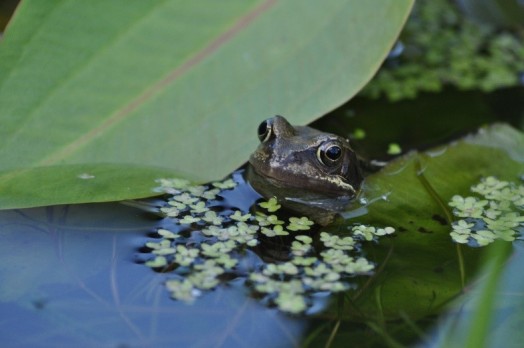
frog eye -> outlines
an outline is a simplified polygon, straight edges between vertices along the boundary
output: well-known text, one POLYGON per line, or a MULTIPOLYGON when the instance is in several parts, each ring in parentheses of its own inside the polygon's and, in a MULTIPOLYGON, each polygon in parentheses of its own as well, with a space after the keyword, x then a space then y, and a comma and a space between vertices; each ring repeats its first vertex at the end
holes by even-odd
POLYGON ((263 143, 270 139, 271 136, 273 132, 272 129, 272 124, 271 120, 264 120, 259 126, 257 132, 259 140, 263 143))
POLYGON ((322 164, 327 165, 331 165, 341 158, 342 154, 342 149, 340 146, 333 144, 326 144, 328 145, 323 145, 318 148, 317 153, 317 158, 322 164))

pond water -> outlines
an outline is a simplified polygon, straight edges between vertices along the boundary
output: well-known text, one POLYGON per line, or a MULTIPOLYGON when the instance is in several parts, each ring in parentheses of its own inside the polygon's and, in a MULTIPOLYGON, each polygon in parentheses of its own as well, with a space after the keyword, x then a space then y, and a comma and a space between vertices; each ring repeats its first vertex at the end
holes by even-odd
POLYGON ((148 234, 159 226, 159 220, 151 220, 135 209, 118 204, 91 204, 72 206, 59 206, 0 213, 1 235, 0 335, 3 345, 10 347, 83 346, 117 347, 210 346, 245 346, 247 342, 257 342, 256 346, 292 346, 298 344, 307 325, 305 320, 287 316, 275 310, 268 309, 248 297, 243 283, 233 281, 207 294, 191 305, 171 300, 164 286, 165 274, 156 273, 136 262, 140 249, 148 239, 148 234))

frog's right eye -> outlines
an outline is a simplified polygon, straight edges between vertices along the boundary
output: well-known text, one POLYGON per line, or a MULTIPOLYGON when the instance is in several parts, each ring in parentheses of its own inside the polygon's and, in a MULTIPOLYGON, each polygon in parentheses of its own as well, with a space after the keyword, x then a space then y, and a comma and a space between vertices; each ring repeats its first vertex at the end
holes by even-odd
POLYGON ((263 143, 264 142, 268 141, 271 137, 273 133, 271 118, 267 120, 263 121, 259 126, 257 131, 259 140, 263 143))

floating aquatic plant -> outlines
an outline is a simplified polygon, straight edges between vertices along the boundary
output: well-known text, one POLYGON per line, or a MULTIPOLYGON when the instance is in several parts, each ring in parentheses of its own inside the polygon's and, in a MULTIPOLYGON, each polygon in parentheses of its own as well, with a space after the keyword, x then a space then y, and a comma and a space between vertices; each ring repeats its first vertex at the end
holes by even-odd
POLYGON ((438 92, 447 84, 463 90, 479 89, 486 92, 505 87, 517 86, 522 83, 520 75, 524 69, 524 32, 521 27, 501 28, 474 20, 462 12, 457 1, 447 0, 418 0, 400 36, 400 41, 392 51, 389 59, 376 76, 362 91, 362 95, 374 98, 384 95, 392 101, 416 97, 419 92, 438 92))
POLYGON ((464 197, 455 194, 448 204, 453 208, 453 214, 461 219, 453 222, 451 236, 454 241, 458 243, 480 246, 487 245, 498 239, 512 241, 521 236, 524 229, 524 217, 521 213, 524 209, 524 186, 513 182, 503 181, 493 177, 483 178, 480 183, 472 187, 471 191, 479 195, 464 197))
POLYGON ((144 264, 157 270, 172 272, 175 278, 166 281, 166 286, 173 299, 191 303, 205 292, 218 286, 225 275, 238 276, 238 268, 247 249, 255 248, 261 242, 261 238, 293 238, 286 242, 284 260, 263 263, 249 269, 248 283, 256 293, 264 295, 269 302, 285 312, 298 313, 306 311, 312 305, 312 294, 321 291, 337 292, 349 289, 349 278, 358 274, 368 274, 375 266, 359 254, 359 244, 393 232, 393 228, 382 229, 368 226, 356 225, 351 228, 352 236, 342 237, 325 232, 315 235, 300 234, 300 231, 309 232, 314 226, 314 222, 304 216, 284 218, 274 214, 281 206, 275 197, 257 204, 270 215, 258 210, 255 214, 235 208, 218 212, 211 208, 211 201, 217 199, 227 190, 233 189, 237 183, 231 179, 206 185, 194 186, 185 181, 161 179, 159 190, 171 195, 165 207, 159 209, 176 227, 164 227, 157 230, 158 238, 145 244, 151 250, 152 258, 144 264), (315 238, 319 238, 321 248, 317 250, 314 246, 315 238))
POLYGON ((289 220, 290 222, 287 228, 292 231, 309 230, 314 223, 314 222, 306 217, 291 217, 289 220))
POLYGON ((269 212, 275 212, 281 208, 281 205, 280 205, 275 197, 271 197, 267 202, 263 202, 259 204, 259 206, 265 209, 269 212))

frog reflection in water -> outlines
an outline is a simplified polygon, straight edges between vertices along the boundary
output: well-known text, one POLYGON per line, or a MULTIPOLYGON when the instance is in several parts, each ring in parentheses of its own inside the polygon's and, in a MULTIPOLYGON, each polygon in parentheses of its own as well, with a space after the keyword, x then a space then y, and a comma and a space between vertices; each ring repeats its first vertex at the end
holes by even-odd
POLYGON ((326 225, 333 220, 337 212, 344 210, 354 198, 358 195, 363 179, 358 160, 347 139, 333 134, 322 132, 306 126, 292 126, 283 116, 276 116, 262 122, 258 129, 258 136, 261 142, 257 149, 250 157, 247 175, 248 180, 256 191, 267 198, 276 197, 281 204, 289 209, 308 216, 321 225, 326 225))

